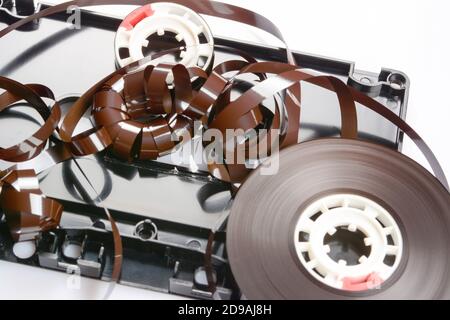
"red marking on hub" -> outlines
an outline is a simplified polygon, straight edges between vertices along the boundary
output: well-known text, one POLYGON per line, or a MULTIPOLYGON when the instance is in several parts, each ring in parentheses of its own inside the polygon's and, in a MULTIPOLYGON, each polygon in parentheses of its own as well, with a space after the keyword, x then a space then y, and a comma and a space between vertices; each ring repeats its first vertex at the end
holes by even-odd
POLYGON ((128 31, 133 29, 139 22, 148 17, 153 16, 154 12, 150 4, 149 4, 137 9, 130 13, 123 21, 120 25, 120 27, 124 27, 128 31))
POLYGON ((353 277, 355 278, 349 277, 343 278, 343 288, 344 290, 353 291, 363 291, 377 288, 383 283, 383 279, 376 273, 375 272, 366 276, 358 277, 353 277))

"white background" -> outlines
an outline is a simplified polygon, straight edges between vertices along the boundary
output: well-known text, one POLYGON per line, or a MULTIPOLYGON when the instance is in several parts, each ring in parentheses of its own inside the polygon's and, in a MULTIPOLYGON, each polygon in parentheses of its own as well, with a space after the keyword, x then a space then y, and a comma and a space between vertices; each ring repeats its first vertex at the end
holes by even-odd
MULTIPOLYGON (((450 2, 445 0, 414 1, 410 0, 382 0, 372 1, 350 0, 326 0, 304 1, 282 0, 271 1, 261 0, 233 1, 222 1, 238 5, 262 14, 278 25, 289 45, 292 49, 356 62, 357 69, 379 72, 382 66, 406 72, 411 81, 410 97, 407 116, 407 122, 420 133, 435 153, 446 173, 450 177, 450 146, 447 139, 450 125, 449 79, 450 65, 450 2)), ((59 299, 84 298, 88 299, 102 298, 106 289, 105 283, 94 280, 82 280, 81 290, 68 289, 66 283, 71 280, 64 274, 0 262, 0 299, 15 298, 32 298, 59 299)), ((273 39, 251 29, 234 28, 232 24, 215 19, 208 19, 214 34, 266 42, 273 39)), ((152 299, 158 298, 164 299, 172 296, 121 286, 117 286, 111 298, 152 299)), ((411 142, 407 140, 403 152, 423 164, 423 159, 411 142)), ((116 8, 106 9, 118 15, 124 16, 131 8, 116 8)), ((51 2, 63 2, 55 0, 51 2)))

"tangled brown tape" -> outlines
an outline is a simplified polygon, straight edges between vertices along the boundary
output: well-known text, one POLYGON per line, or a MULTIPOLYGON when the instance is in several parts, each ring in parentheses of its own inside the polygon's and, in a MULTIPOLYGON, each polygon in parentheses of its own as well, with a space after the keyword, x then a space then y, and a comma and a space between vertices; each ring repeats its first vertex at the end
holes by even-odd
MULTIPOLYGON (((133 63, 110 74, 93 86, 77 100, 63 120, 57 102, 49 109, 44 99, 56 100, 51 91, 44 86, 35 84, 24 85, 0 76, 0 87, 6 91, 0 97, 0 111, 8 110, 16 101, 25 100, 44 118, 45 123, 32 137, 8 149, 0 149, 0 159, 11 162, 11 168, 2 174, 1 187, 1 203, 14 239, 18 241, 34 238, 40 232, 58 227, 63 207, 55 201, 47 198, 39 190, 36 173, 61 161, 97 153, 108 148, 118 157, 126 161, 156 159, 174 149, 176 143, 171 139, 173 132, 192 132, 194 121, 201 121, 204 127, 217 129, 224 133, 229 129, 248 130, 264 126, 268 129, 281 129, 279 144, 283 149, 298 144, 301 104, 300 82, 307 82, 336 93, 341 111, 341 140, 325 140, 289 148, 281 157, 281 173, 270 183, 254 174, 246 181, 250 171, 244 164, 209 163, 210 174, 237 187, 245 181, 233 207, 227 240, 233 269, 244 292, 250 298, 299 298, 308 296, 300 294, 293 281, 284 288, 273 288, 268 276, 259 274, 263 265, 279 267, 275 260, 260 261, 244 254, 256 250, 258 257, 264 258, 268 249, 287 239, 269 234, 274 243, 261 242, 254 230, 247 230, 253 223, 263 223, 262 230, 277 216, 264 209, 263 194, 283 185, 283 176, 287 170, 301 176, 303 166, 327 160, 337 168, 326 174, 331 178, 334 172, 339 174, 342 163, 336 160, 341 154, 334 149, 345 151, 345 161, 358 163, 350 156, 357 149, 369 153, 372 159, 388 157, 427 179, 427 183, 419 183, 413 193, 431 193, 438 204, 428 201, 426 211, 419 211, 419 204, 407 220, 415 220, 421 213, 424 220, 432 207, 443 216, 447 227, 449 204, 448 184, 442 169, 432 152, 416 132, 400 118, 376 101, 331 76, 313 75, 301 69, 296 63, 290 50, 286 47, 287 63, 269 62, 258 62, 244 52, 231 48, 226 48, 244 59, 224 62, 207 71, 200 68, 166 63, 140 68, 143 61, 133 63), (374 111, 397 126, 415 142, 430 164, 440 184, 416 165, 399 154, 365 142, 358 142, 356 102, 374 111), (235 100, 231 99, 231 91, 239 85, 237 77, 244 74, 254 74, 258 80, 235 100), (77 123, 89 109, 97 127, 73 136, 77 123), (246 203, 255 205, 256 201, 246 202, 252 192, 261 198, 261 208, 247 208, 246 203), (274 99, 275 109, 270 113, 264 104, 267 99, 274 99), (252 276, 246 277, 247 264, 255 263, 252 276), (298 169, 283 163, 295 158, 298 169), (239 248, 238 241, 247 245, 246 249, 239 248), (173 82, 166 81, 169 75, 173 75, 173 82), (253 278, 262 276, 264 280, 260 282, 253 278), (143 116, 151 119, 142 122, 143 116), (123 83, 118 90, 117 83, 123 83)), ((188 7, 198 13, 233 20, 257 27, 284 41, 280 32, 269 20, 251 11, 235 6, 213 1, 177 0, 172 2, 188 7)), ((147 5, 158 1, 76 0, 51 7, 19 21, 0 31, 0 38, 28 22, 66 10, 70 6, 83 6, 117 4, 147 5)), ((113 281, 119 280, 122 255, 121 238, 113 218, 105 208, 112 226, 115 254, 113 281)), ((211 269, 212 244, 214 240, 214 230, 208 242, 205 264, 211 269)), ((345 179, 345 186, 371 194, 379 191, 351 183, 345 179)), ((279 284, 288 282, 279 269, 273 274, 280 277, 279 284)), ((402 199, 404 190, 399 187, 394 193, 397 200, 402 199)), ((281 250, 272 248, 280 254, 289 255, 290 245, 281 250)), ((381 160, 373 169, 383 171, 382 161, 390 164, 389 160, 381 160)), ((304 290, 311 297, 320 297, 320 292, 304 290)), ((280 233, 290 232, 287 224, 279 227, 280 233)), ((393 196, 379 192, 379 197, 383 200, 393 196)), ((248 141, 245 147, 257 142, 263 137, 256 137, 254 141, 248 141)), ((436 241, 442 241, 442 234, 435 232, 436 241)), ((279 222, 288 223, 290 218, 279 217, 279 222)), ((403 213, 405 209, 398 207, 393 211, 403 213)), ((156 54, 161 56, 179 48, 156 54)), ((392 179, 397 177, 398 172, 393 171, 392 179)), ((303 181, 300 190, 309 183, 303 181)), ((284 257, 280 261, 294 261, 284 257)), ((291 184, 289 190, 298 190, 291 184)), ((430 287, 430 291, 437 292, 435 287, 430 287)), ((306 195, 298 198, 308 200, 306 195)))

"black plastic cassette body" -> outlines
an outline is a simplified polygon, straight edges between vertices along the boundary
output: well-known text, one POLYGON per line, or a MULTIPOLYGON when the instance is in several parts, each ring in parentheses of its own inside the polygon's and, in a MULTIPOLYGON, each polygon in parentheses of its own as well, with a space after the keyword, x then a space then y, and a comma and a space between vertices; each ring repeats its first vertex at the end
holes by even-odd
MULTIPOLYGON (((159 162, 125 163, 105 153, 60 164, 40 174, 42 191, 48 196, 59 200, 65 207, 60 229, 44 235, 39 242, 38 253, 31 261, 18 261, 11 251, 12 243, 5 222, 0 223, 0 259, 64 271, 71 267, 85 276, 109 280, 112 267, 112 237, 104 230, 109 228, 101 206, 108 207, 117 221, 122 235, 124 250, 124 261, 120 283, 198 298, 211 298, 204 277, 204 254, 210 229, 220 228, 226 220, 232 200, 226 184, 212 178, 203 170, 194 166, 175 167, 168 155, 159 162), (63 255, 66 244, 81 246, 81 256, 76 258, 63 255), (93 184, 93 189, 83 175, 80 166, 93 184)), ((81 15, 81 29, 68 29, 66 14, 44 19, 30 30, 18 31, 0 40, 0 74, 25 83, 44 83, 53 90, 66 109, 78 96, 99 80, 115 70, 114 39, 120 19, 84 10, 81 15)), ((405 118, 409 86, 408 78, 403 73, 385 68, 378 74, 355 70, 354 63, 295 52, 295 57, 299 65, 314 71, 338 77, 348 84, 371 96, 401 117, 405 118)), ((303 95, 301 140, 307 140, 323 136, 338 136, 340 128, 336 96, 312 85, 302 85, 303 95)), ((358 126, 362 138, 378 142, 395 149, 401 149, 402 139, 399 129, 371 111, 358 108, 358 126)), ((224 247, 226 231, 218 231, 214 247, 213 263, 217 276, 218 293, 223 299, 238 298, 237 292, 227 261, 224 247)), ((7 146, 10 138, 26 136, 39 126, 34 117, 24 106, 8 113, 0 119, 2 129, 8 133, 1 137, 1 145, 7 146)), ((284 61, 286 53, 282 49, 246 43, 228 39, 215 38, 216 45, 224 45, 240 49, 263 61, 284 61)), ((235 57, 217 47, 215 51, 215 64, 235 57)), ((0 21, 6 21, 6 13, 2 12, 0 21)), ((0 29, 7 25, 0 22, 0 29)))

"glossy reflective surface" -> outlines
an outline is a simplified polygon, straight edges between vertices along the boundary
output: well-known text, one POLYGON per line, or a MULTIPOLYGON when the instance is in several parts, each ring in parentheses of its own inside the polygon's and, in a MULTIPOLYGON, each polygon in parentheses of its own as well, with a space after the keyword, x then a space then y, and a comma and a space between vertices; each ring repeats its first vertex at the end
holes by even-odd
MULTIPOLYGON (((231 196, 225 192, 208 200, 204 198, 224 188, 220 183, 208 179, 207 175, 176 171, 173 166, 160 166, 152 162, 129 165, 109 156, 99 155, 79 160, 78 164, 85 171, 96 190, 91 189, 76 164, 72 161, 57 165, 41 175, 42 190, 48 196, 76 203, 92 203, 102 201, 108 208, 127 213, 201 227, 210 228, 223 218, 231 196)), ((120 20, 109 18, 100 18, 94 15, 83 13, 81 30, 70 30, 63 21, 42 18, 38 30, 15 32, 0 41, 1 53, 0 74, 25 83, 44 83, 54 91, 57 97, 75 96, 82 93, 98 80, 115 70, 114 45, 115 30, 120 20), (40 66, 45 66, 45 72, 41 72, 40 66)), ((335 136, 339 134, 339 110, 335 95, 310 84, 303 84, 302 130, 300 136, 303 141, 322 136, 335 136)), ((362 136, 394 147, 398 146, 398 129, 369 110, 358 108, 359 128, 362 136)), ((0 143, 4 146, 32 133, 40 120, 33 114, 28 114, 25 109, 16 109, 0 117, 0 124, 9 134, 2 137, 0 143)), ((303 66, 330 73, 347 82, 350 75, 355 76, 350 63, 318 58, 308 55, 295 54, 303 66)), ((404 97, 395 97, 382 90, 376 99, 387 104, 400 115, 405 111, 404 97)), ((260 50, 255 46, 235 43, 263 61, 266 56, 273 60, 282 59, 283 54, 274 49, 260 50)), ((233 57, 217 48, 215 59, 217 63, 233 57)), ((383 75, 362 73, 375 84, 383 75)), ((162 163, 171 163, 170 155, 158 160, 162 163)), ((84 129, 92 125, 87 117, 83 123, 84 129)), ((218 39, 217 43, 233 44, 227 40, 218 39)), ((187 171, 192 170, 186 163, 187 171)), ((200 170, 206 168, 200 165, 200 170)))

